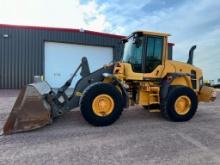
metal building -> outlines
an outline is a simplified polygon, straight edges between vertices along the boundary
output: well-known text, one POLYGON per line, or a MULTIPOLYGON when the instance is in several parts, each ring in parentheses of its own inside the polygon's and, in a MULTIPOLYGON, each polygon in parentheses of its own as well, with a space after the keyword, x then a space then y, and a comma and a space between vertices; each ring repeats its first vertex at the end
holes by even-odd
POLYGON ((117 60, 121 57, 122 49, 119 40, 125 36, 102 33, 80 29, 56 28, 43 27, 23 26, 0 24, 0 89, 4 88, 5 89, 20 88, 27 84, 33 82, 33 75, 44 75, 45 79, 55 87, 61 85, 65 79, 67 79, 80 62, 80 58, 83 56, 87 56, 92 71, 100 67, 105 63, 117 60))

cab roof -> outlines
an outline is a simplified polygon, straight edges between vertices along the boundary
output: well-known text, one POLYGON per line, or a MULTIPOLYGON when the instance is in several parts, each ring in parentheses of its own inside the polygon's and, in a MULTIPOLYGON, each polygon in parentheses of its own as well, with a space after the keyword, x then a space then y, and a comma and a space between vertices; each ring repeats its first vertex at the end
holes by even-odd
POLYGON ((155 32, 143 31, 139 30, 141 31, 137 31, 133 32, 133 34, 137 33, 141 33, 145 35, 153 35, 165 37, 172 36, 168 33, 155 32))

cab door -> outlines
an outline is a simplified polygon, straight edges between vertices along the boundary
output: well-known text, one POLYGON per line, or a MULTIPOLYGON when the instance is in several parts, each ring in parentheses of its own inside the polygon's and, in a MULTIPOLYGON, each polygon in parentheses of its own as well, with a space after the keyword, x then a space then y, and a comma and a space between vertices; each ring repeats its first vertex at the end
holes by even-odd
POLYGON ((165 53, 164 46, 165 45, 164 41, 164 37, 156 36, 147 36, 145 44, 145 51, 143 60, 144 66, 143 64, 145 74, 144 75, 145 78, 149 77, 154 78, 154 77, 158 77, 160 76, 162 72, 164 67, 163 64, 163 57, 165 53))

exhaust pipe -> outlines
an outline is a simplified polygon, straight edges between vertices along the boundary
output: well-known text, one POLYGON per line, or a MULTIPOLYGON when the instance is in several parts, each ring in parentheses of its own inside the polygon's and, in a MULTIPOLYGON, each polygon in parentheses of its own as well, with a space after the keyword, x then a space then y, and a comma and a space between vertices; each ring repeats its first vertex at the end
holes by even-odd
POLYGON ((189 51, 189 57, 187 63, 192 65, 193 63, 194 50, 196 49, 196 45, 195 45, 191 47, 189 51))

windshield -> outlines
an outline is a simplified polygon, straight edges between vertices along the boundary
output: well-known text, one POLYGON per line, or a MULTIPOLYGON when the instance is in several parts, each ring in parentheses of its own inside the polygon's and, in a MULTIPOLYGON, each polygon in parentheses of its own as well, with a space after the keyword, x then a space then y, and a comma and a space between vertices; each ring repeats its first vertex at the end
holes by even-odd
POLYGON ((138 44, 134 41, 137 41, 137 38, 131 37, 131 39, 130 37, 126 43, 125 42, 123 57, 123 62, 130 63, 132 66, 133 71, 137 72, 141 72, 142 68, 142 60, 143 44, 143 37, 138 37, 138 44))

